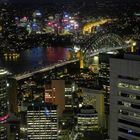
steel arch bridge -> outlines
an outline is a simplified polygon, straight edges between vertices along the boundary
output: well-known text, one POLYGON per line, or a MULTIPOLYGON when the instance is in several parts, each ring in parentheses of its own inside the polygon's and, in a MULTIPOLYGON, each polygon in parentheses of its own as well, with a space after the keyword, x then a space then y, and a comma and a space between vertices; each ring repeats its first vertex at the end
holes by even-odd
POLYGON ((129 47, 121 37, 116 34, 112 33, 107 33, 109 34, 100 34, 94 35, 94 34, 90 36, 91 37, 87 40, 85 40, 85 47, 83 47, 81 48, 85 55, 88 53, 88 55, 90 51, 92 53, 95 52, 99 52, 100 54, 100 50, 102 52, 106 52, 110 50, 111 52, 111 50, 124 49, 128 47, 129 47))
POLYGON ((129 45, 125 43, 125 42, 119 35, 112 33, 104 33, 106 34, 100 33, 95 34, 89 35, 91 36, 87 38, 82 42, 81 43, 80 49, 81 49, 83 56, 81 58, 82 60, 83 58, 86 64, 87 62, 90 58, 91 57, 96 55, 100 53, 113 51, 121 49, 125 49, 131 46, 129 46, 129 45))
MULTIPOLYGON (((60 67, 68 64, 73 63, 80 60, 81 61, 89 61, 87 60, 91 58, 90 57, 97 55, 100 53, 104 52, 113 51, 120 49, 125 49, 129 47, 131 47, 125 43, 121 37, 115 34, 111 33, 106 33, 108 34, 95 34, 91 35, 85 39, 83 37, 82 41, 79 41, 78 44, 79 45, 82 52, 83 52, 83 57, 82 55, 81 59, 74 58, 71 60, 64 61, 60 63, 58 63, 48 67, 49 66, 47 66, 43 68, 39 68, 38 70, 33 70, 35 71, 25 73, 20 75, 16 75, 14 78, 17 80, 19 80, 27 78, 33 75, 34 74, 38 73, 43 72, 54 69, 57 67, 60 67), (79 43, 80 42, 82 43, 79 43)), ((74 54, 74 49, 72 49, 72 50, 74 54)))

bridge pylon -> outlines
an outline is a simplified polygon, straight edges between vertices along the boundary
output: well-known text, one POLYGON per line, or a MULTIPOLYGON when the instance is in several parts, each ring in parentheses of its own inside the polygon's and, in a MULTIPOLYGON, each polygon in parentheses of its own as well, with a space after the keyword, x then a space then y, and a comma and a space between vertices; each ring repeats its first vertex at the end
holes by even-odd
POLYGON ((84 67, 84 58, 83 53, 80 49, 76 54, 76 57, 79 59, 80 63, 80 69, 83 69, 84 67))
POLYGON ((131 45, 131 51, 132 53, 136 51, 135 50, 136 42, 132 42, 131 45))
POLYGON ((84 67, 84 61, 82 57, 80 60, 80 69, 83 69, 84 67))

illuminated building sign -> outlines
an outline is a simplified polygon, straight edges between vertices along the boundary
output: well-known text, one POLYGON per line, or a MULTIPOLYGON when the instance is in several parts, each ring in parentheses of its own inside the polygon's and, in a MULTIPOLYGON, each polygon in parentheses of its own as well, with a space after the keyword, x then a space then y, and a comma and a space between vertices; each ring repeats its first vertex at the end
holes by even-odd
POLYGON ((5 116, 0 117, 0 122, 8 119, 9 117, 9 115, 5 115, 5 116))

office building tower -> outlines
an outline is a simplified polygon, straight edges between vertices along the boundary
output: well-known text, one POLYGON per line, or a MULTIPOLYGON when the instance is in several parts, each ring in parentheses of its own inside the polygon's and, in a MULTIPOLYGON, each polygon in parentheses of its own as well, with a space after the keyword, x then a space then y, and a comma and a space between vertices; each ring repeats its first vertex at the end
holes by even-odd
POLYGON ((65 109, 72 109, 73 107, 73 96, 72 91, 71 84, 66 84, 65 87, 65 109))
POLYGON ((53 103, 51 104, 57 105, 58 113, 58 114, 60 117, 63 111, 64 111, 65 105, 64 90, 65 85, 65 81, 63 80, 52 80, 50 85, 50 83, 46 83, 45 86, 45 102, 48 103, 53 103))
POLYGON ((2 69, 0 69, 0 140, 7 140, 7 125, 6 123, 9 116, 8 113, 8 102, 7 87, 7 80, 6 82, 8 72, 6 70, 2 69))
POLYGON ((17 114, 18 112, 18 103, 17 96, 18 98, 17 93, 17 81, 16 80, 12 78, 8 78, 8 82, 9 86, 8 87, 7 92, 9 96, 9 109, 11 113, 17 114))
POLYGON ((111 69, 110 78, 110 85, 111 89, 110 98, 110 139, 113 140, 140 140, 140 56, 136 55, 131 55, 127 54, 122 58, 114 58, 110 59, 110 71, 111 69))
POLYGON ((97 112, 98 116, 99 127, 102 128, 106 128, 107 126, 107 119, 105 115, 105 111, 104 100, 104 91, 98 90, 89 89, 85 88, 82 88, 84 94, 83 97, 83 104, 86 105, 90 105, 94 106, 97 112))
POLYGON ((99 55, 99 63, 100 67, 99 74, 99 84, 101 88, 102 86, 102 88, 105 92, 104 96, 105 112, 106 116, 109 116, 109 105, 110 101, 109 101, 110 85, 110 65, 109 61, 111 57, 112 58, 116 56, 118 54, 113 53, 115 54, 111 53, 102 53, 100 54, 99 55))
POLYGON ((57 109, 56 105, 48 104, 43 104, 33 103, 32 105, 28 107, 27 116, 27 136, 29 140, 57 140, 58 124, 57 113, 57 109))
POLYGON ((98 130, 98 115, 94 107, 92 106, 85 106, 81 107, 78 114, 77 115, 77 122, 78 132, 80 133, 84 133, 86 131, 93 131, 98 130))
POLYGON ((59 118, 59 132, 58 139, 62 140, 65 139, 69 139, 69 138, 73 132, 73 131, 75 124, 74 114, 73 110, 64 110, 64 111, 61 118, 59 118))
POLYGON ((78 86, 74 83, 76 82, 72 82, 68 83, 65 83, 65 108, 66 110, 70 110, 78 107, 78 97, 76 93, 78 90, 78 86))
POLYGON ((103 53, 99 54, 99 63, 100 67, 99 74, 99 81, 100 87, 101 85, 103 89, 108 93, 109 93, 109 84, 110 86, 109 77, 110 68, 109 63, 109 58, 113 57, 112 56, 111 54, 110 54, 103 53))
POLYGON ((106 126, 104 127, 107 128, 109 127, 109 116, 110 110, 109 112, 110 108, 109 110, 110 104, 110 97, 109 99, 110 93, 110 65, 109 60, 117 55, 118 54, 114 52, 112 53, 113 52, 109 52, 107 53, 103 53, 99 54, 99 63, 100 67, 99 74, 99 82, 100 88, 101 86, 104 92, 104 107, 105 115, 104 113, 106 121, 104 121, 106 126))

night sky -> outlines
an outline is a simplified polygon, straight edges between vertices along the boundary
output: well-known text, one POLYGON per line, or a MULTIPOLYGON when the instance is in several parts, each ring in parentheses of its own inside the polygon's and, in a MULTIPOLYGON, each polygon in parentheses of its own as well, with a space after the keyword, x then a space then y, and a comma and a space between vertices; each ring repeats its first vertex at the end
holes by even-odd
MULTIPOLYGON (((88 2, 91 1, 89 2, 104 1, 102 2, 106 1, 121 2, 121 3, 124 2, 126 3, 133 2, 131 3, 140 2, 140 0, 9 0, 10 1, 9 2, 24 3, 37 3, 41 4, 45 3, 43 4, 48 3, 72 3, 80 1, 83 2, 88 2)), ((1 1, 8 1, 8 0, 0 0, 1 1)))

